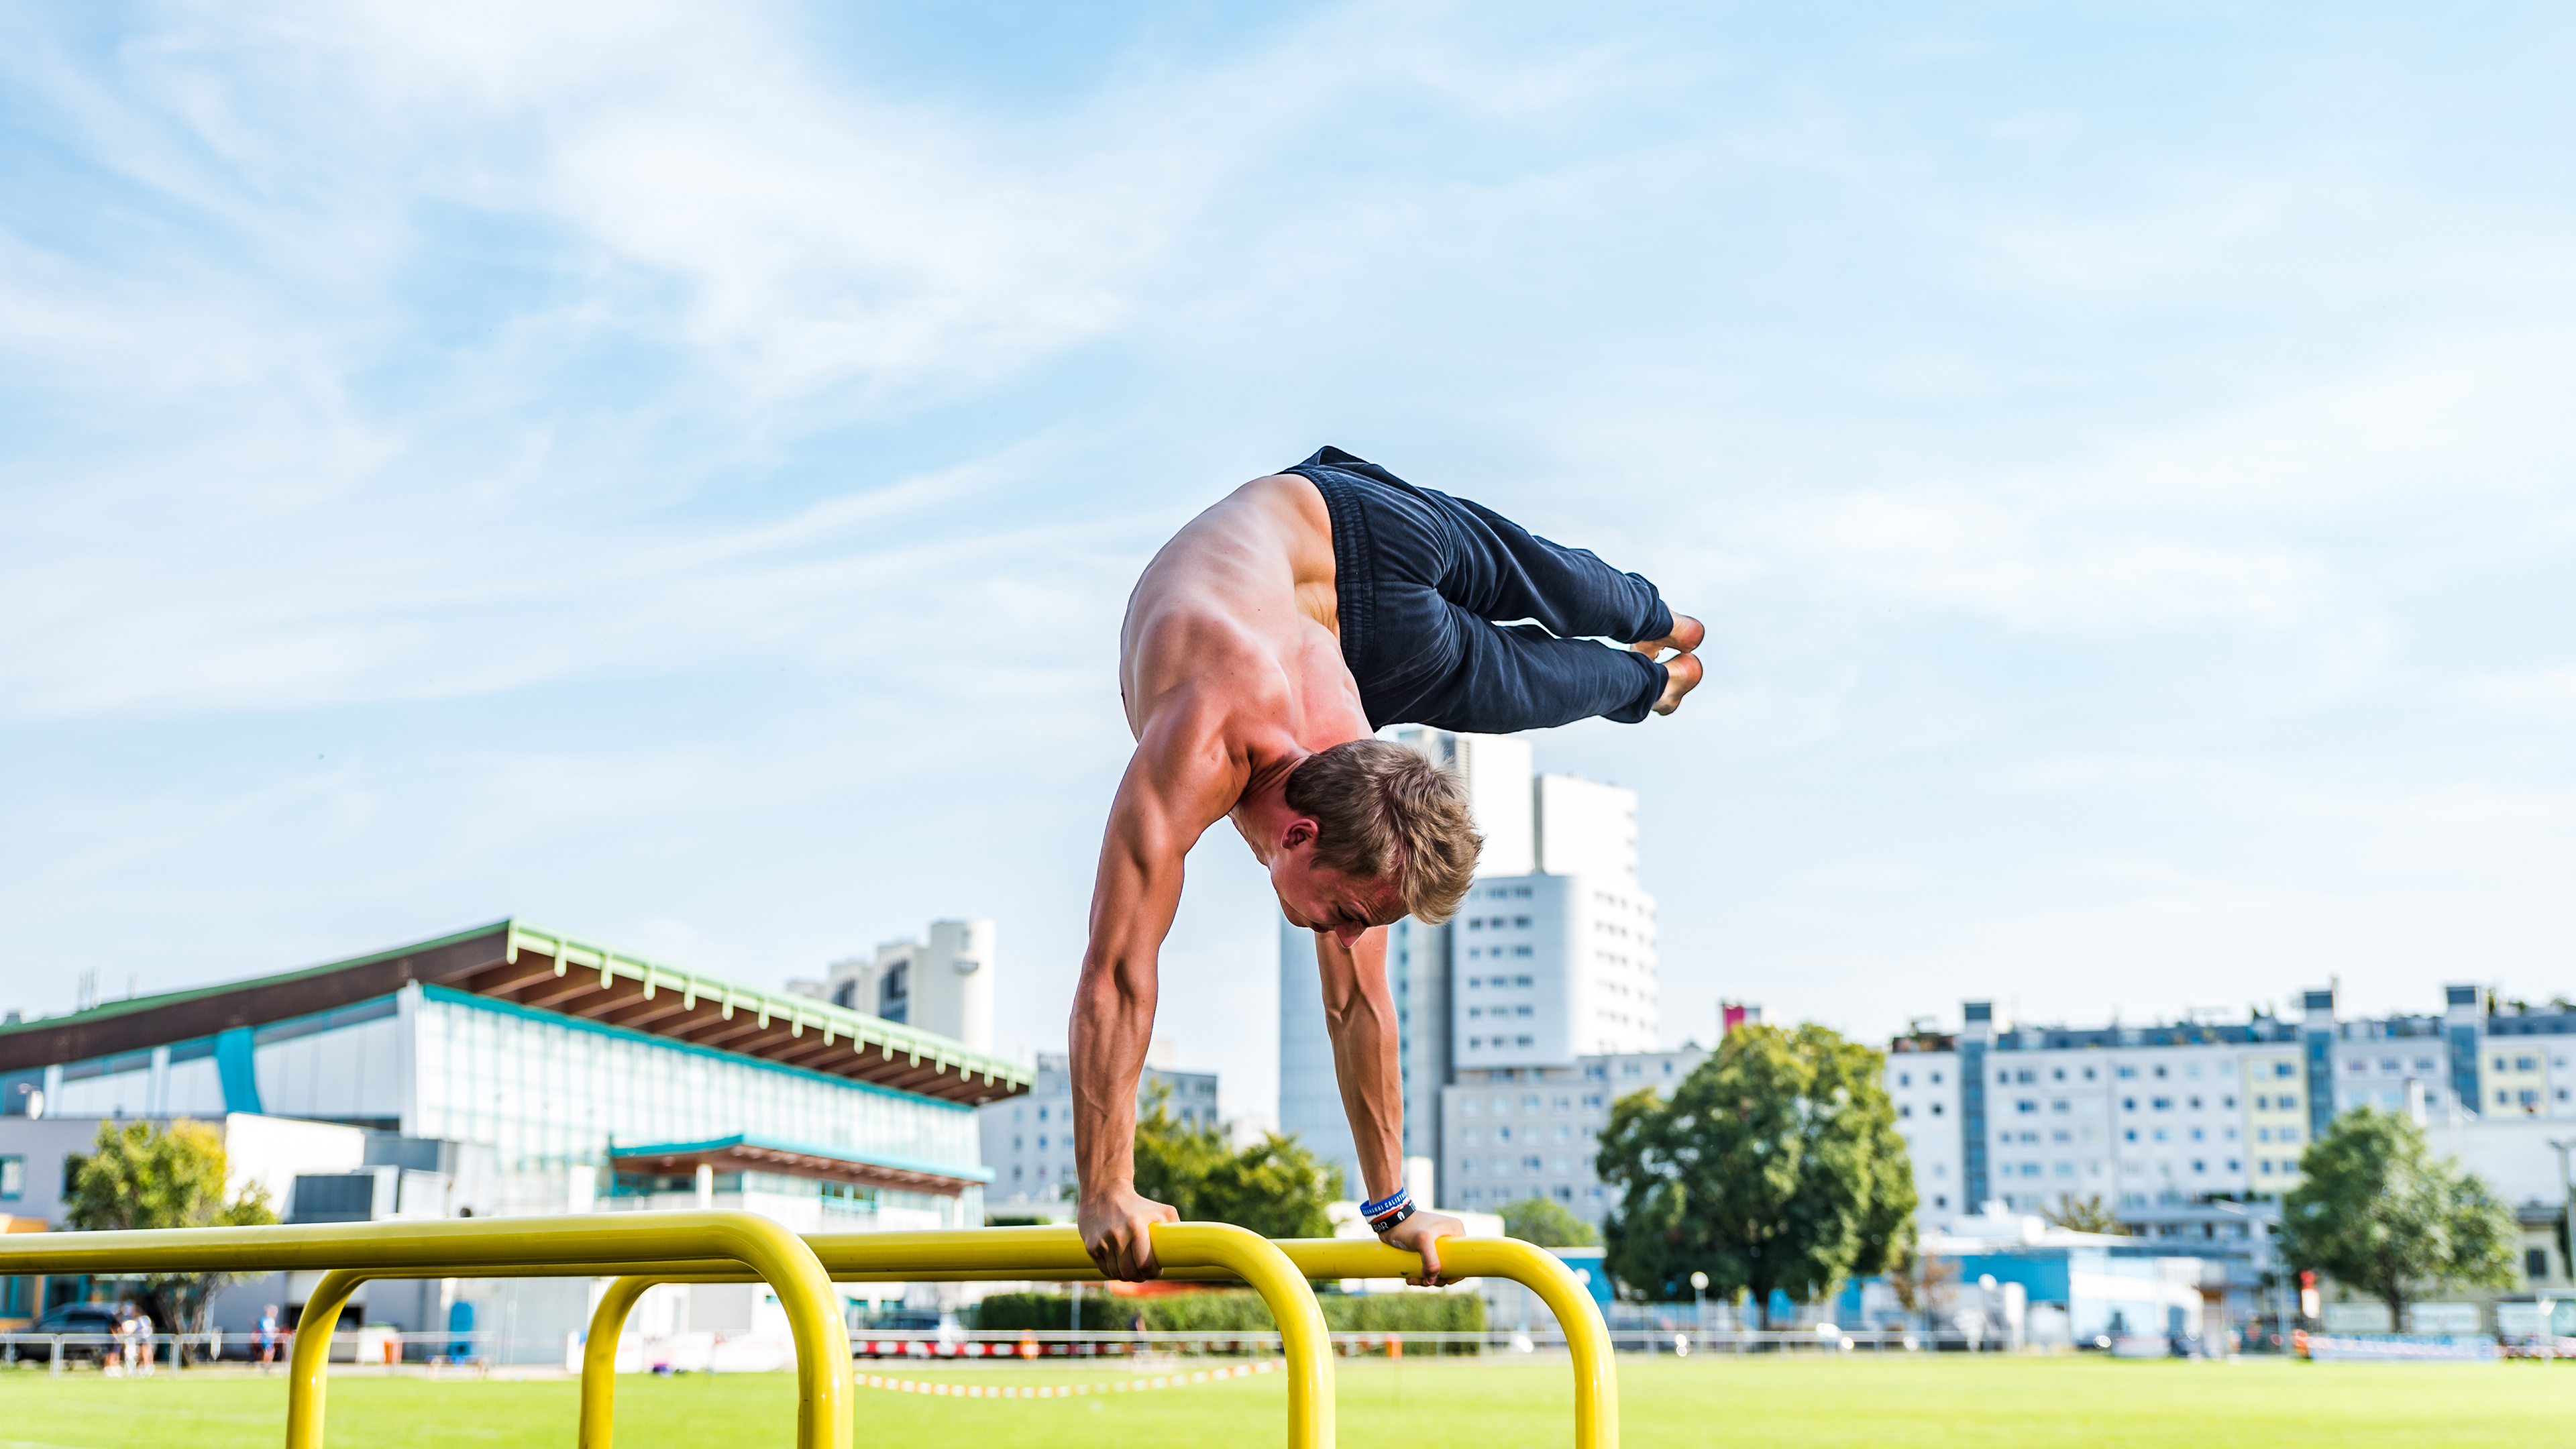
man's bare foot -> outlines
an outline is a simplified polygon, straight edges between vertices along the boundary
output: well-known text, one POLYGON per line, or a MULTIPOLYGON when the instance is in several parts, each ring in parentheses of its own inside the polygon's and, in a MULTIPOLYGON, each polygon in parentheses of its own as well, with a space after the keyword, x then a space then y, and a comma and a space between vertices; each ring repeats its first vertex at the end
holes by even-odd
POLYGON ((1684 697, 1701 682, 1704 672, 1701 662, 1695 654, 1685 652, 1663 662, 1668 674, 1665 690, 1653 709, 1656 714, 1669 715, 1678 709, 1684 697))
POLYGON ((1704 640, 1706 632, 1705 625, 1697 619, 1675 613, 1673 631, 1661 639, 1637 642, 1629 647, 1651 659, 1657 659, 1666 649, 1686 654, 1694 652, 1704 640))

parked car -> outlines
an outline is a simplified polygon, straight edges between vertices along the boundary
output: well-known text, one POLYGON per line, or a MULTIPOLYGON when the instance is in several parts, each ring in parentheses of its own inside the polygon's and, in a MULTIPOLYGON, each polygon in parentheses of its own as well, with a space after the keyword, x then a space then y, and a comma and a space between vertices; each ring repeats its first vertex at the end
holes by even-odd
MULTIPOLYGON (((27 1331, 36 1334, 91 1335, 114 1335, 119 1317, 113 1306, 99 1303, 81 1303, 60 1306, 46 1314, 27 1331)), ((66 1361, 80 1359, 101 1360, 112 1345, 104 1342, 73 1343, 62 1345, 62 1354, 66 1361)))

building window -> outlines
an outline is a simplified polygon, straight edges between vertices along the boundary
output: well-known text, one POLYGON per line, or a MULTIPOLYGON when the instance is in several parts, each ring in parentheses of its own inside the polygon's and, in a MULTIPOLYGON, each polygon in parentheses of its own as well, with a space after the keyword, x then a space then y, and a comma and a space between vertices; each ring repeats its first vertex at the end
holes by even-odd
POLYGON ((0 1156, 0 1201, 17 1201, 23 1196, 25 1180, 25 1164, 23 1156, 17 1155, 0 1156))
POLYGON ((2547 1280, 2549 1263, 2547 1251, 2541 1248, 2533 1248, 2526 1251, 2525 1264, 2526 1277, 2534 1283, 2547 1280))

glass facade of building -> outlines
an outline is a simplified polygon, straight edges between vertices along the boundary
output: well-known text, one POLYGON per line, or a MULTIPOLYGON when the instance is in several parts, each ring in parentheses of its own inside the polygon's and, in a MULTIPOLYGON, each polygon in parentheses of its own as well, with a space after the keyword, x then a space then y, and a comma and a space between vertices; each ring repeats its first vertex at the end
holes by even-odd
POLYGON ((611 1145, 665 1144, 746 1134, 960 1176, 979 1175, 980 1146, 973 1109, 813 1073, 427 988, 413 1007, 417 1100, 405 1119, 405 1134, 490 1144, 504 1173, 580 1164, 605 1166, 611 1145))
MULTIPOLYGON (((50 1115, 222 1117, 228 1110, 334 1122, 491 1148, 503 1213, 559 1213, 640 1195, 608 1171, 613 1150, 744 1135, 850 1159, 970 1181, 984 1177, 976 1112, 967 1106, 445 989, 414 984, 393 995, 240 1032, 243 1070, 228 1084, 217 1062, 216 1038, 204 1038, 21 1074, 46 1092, 50 1115)), ((800 1198, 841 1226, 863 1216, 916 1227, 981 1221, 982 1188, 970 1185, 958 1196, 886 1188, 855 1197, 813 1179, 780 1179, 754 1195, 800 1198)), ((728 1179, 722 1190, 729 1206, 752 1186, 728 1179)))

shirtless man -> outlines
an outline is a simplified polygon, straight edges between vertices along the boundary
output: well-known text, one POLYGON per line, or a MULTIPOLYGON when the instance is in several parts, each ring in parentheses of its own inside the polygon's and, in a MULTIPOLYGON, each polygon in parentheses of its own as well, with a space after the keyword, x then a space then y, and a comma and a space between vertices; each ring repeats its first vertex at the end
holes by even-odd
POLYGON ((1193 520, 1150 563, 1133 592, 1122 631, 1121 691, 1137 748, 1114 799, 1095 883, 1089 940, 1069 1028, 1082 1238, 1093 1259, 1111 1279, 1156 1277, 1148 1228, 1177 1214, 1134 1191, 1134 1100, 1156 1007, 1158 951, 1179 907, 1185 854, 1208 827, 1229 817, 1269 874, 1286 919, 1315 932, 1325 1011, 1368 1200, 1362 1209, 1383 1242, 1421 1254, 1425 1281, 1441 1281, 1435 1239, 1464 1232, 1458 1219, 1415 1209, 1404 1194, 1397 1019, 1384 971, 1386 926, 1408 914, 1433 925, 1449 918, 1469 888, 1479 847, 1460 782, 1408 748, 1375 739, 1377 728, 1402 721, 1467 732, 1507 733, 1601 715, 1627 723, 1674 710, 1701 678, 1699 621, 1671 613, 1648 581, 1537 537, 1477 505, 1406 484, 1387 471, 1329 446, 1286 472, 1253 480, 1193 520))

